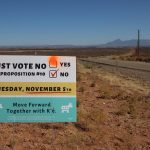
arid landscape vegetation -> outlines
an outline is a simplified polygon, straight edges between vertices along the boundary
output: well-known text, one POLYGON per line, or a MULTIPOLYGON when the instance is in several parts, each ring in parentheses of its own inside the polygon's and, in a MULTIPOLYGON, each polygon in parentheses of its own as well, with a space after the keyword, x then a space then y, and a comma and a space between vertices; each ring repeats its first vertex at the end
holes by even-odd
POLYGON ((113 55, 118 54, 116 55, 122 54, 126 54, 126 53, 131 51, 131 49, 129 48, 97 48, 91 47, 93 48, 64 48, 58 49, 54 48, 52 49, 46 48, 36 48, 32 49, 28 48, 1 48, 0 50, 0 54, 3 55, 35 55, 48 55, 65 56, 75 56, 80 57, 97 56, 104 56, 113 55))
MULTIPOLYGON (((150 72, 143 73, 143 71, 137 71, 125 69, 124 70, 117 67, 110 67, 104 64, 99 64, 82 61, 82 58, 86 59, 90 57, 92 59, 104 57, 111 57, 112 59, 125 60, 129 57, 131 57, 138 61, 140 61, 131 55, 134 49, 132 48, 124 48, 120 49, 114 48, 98 48, 94 49, 91 48, 81 49, 41 50, 38 49, 32 50, 16 49, 12 50, 0 50, 1 55, 50 55, 73 55, 77 56, 77 122, 73 123, 0 123, 0 150, 74 150, 150 150, 150 72)), ((143 61, 150 59, 150 48, 142 48, 141 54, 139 58, 143 59, 143 61)))
POLYGON ((1 0, 0 3, 0 150, 150 150, 150 0, 63 0, 1 0))

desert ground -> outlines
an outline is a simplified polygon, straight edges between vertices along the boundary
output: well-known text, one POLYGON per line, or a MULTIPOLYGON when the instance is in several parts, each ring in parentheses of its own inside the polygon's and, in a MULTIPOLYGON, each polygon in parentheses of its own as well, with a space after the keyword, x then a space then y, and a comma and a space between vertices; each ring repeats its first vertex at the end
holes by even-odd
MULTIPOLYGON (((133 60, 141 61, 141 59, 135 59, 135 57, 130 57, 129 55, 133 50, 133 48, 111 49, 95 49, 95 52, 91 48, 86 49, 49 50, 6 50, 1 50, 0 55, 16 55, 14 54, 23 55, 73 55, 77 56, 77 123, 0 123, 0 150, 149 150, 150 148, 150 71, 147 72, 122 68, 89 62, 86 62, 81 59, 99 60, 102 58, 106 58, 110 57, 116 60, 130 60, 127 58, 134 58, 133 60)), ((141 56, 142 60, 149 59, 150 52, 150 48, 143 49, 141 56)), ((143 62, 145 63, 150 64, 147 62, 143 62)))

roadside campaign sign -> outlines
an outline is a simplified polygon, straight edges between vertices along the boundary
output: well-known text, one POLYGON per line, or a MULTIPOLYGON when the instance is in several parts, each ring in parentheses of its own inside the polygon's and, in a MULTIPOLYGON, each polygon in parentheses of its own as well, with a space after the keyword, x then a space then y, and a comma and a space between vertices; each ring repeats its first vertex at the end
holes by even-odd
POLYGON ((0 122, 76 122, 76 57, 62 56, 0 56, 0 122))

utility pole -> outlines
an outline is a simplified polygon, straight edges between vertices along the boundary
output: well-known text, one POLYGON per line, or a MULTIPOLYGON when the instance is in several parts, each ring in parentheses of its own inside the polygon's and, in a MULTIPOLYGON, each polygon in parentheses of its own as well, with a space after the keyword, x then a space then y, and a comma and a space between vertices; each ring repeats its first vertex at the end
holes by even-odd
POLYGON ((136 52, 136 56, 139 56, 140 46, 140 30, 138 28, 138 34, 137 45, 136 52))

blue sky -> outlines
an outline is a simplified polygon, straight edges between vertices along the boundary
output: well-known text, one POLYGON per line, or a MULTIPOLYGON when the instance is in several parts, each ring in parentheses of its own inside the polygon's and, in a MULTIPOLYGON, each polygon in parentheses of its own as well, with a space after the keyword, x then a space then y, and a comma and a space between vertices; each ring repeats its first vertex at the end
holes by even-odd
POLYGON ((0 0, 0 45, 25 45, 62 44, 88 45, 93 44, 99 44, 114 40, 119 38, 123 40, 133 39, 136 38, 137 29, 140 29, 142 38, 146 39, 150 39, 150 0, 0 0))

